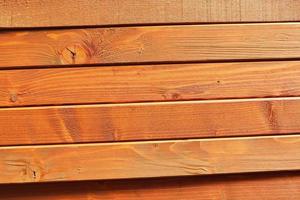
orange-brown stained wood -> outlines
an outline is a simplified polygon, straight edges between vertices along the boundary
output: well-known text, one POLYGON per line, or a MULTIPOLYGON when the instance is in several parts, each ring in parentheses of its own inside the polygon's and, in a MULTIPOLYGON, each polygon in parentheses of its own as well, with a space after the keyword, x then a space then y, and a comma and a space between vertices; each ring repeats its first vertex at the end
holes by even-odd
POLYGON ((135 63, 163 62, 208 61, 224 60, 277 59, 300 58, 300 23, 288 23, 286 24, 236 24, 230 25, 226 24, 212 25, 186 26, 166 26, 138 27, 83 29, 50 30, 30 31, 4 32, 0 34, 0 68, 21 67, 33 67, 42 65, 49 67, 53 65, 94 64, 135 63))
POLYGON ((59 104, 109 103, 128 102, 157 101, 165 101, 207 99, 240 98, 261 97, 300 96, 300 62, 278 62, 230 63, 163 65, 144 66, 104 67, 67 68, 53 69, 4 70, 0 71, 0 83, 1 87, 0 96, 0 106, 50 105, 59 104))
POLYGON ((231 200, 250 200, 257 199, 280 200, 298 200, 300 195, 300 172, 275 172, 273 173, 260 173, 237 175, 227 175, 191 177, 166 178, 154 179, 126 180, 77 182, 69 183, 42 183, 15 185, 1 185, 0 196, 6 200, 51 200, 55 199, 64 200, 88 200, 92 199, 111 200, 111 199, 126 200, 151 200, 155 199, 160 200, 178 199, 183 200, 210 200, 214 199, 231 200))
POLYGON ((113 0, 90 1, 82 0, 76 0, 76 2, 69 0, 53 0, 49 1, 31 0, 24 1, 20 0, 11 0, 7 1, 0 1, 0 27, 34 27, 67 26, 98 25, 138 24, 164 23, 188 23, 227 22, 280 21, 300 21, 300 15, 299 13, 300 5, 299 1, 295 0, 208 0, 188 0, 184 1, 180 0, 113 0))
POLYGON ((20 108, 6 108, 0 109, 0 145, 36 144, 55 143, 72 143, 85 142, 118 141, 158 139, 193 138, 229 136, 272 134, 300 133, 300 98, 276 98, 274 99, 221 100, 215 101, 200 101, 178 102, 154 103, 114 104, 101 105, 79 106, 36 107, 20 108))
POLYGON ((126 180, 102 181, 75 182, 71 183, 49 183, 29 184, 15 185, 17 184, 5 185, 1 185, 0 195, 3 199, 8 200, 88 200, 93 199, 98 200, 131 200, 141 198, 145 200, 154 200, 152 199, 163 200, 177 199, 184 200, 210 200, 214 199, 231 200, 252 200, 256 199, 267 200, 281 200, 285 199, 292 200, 298 200, 300 195, 300 172, 275 172, 273 173, 261 173, 237 175, 227 175, 171 178, 126 180))
POLYGON ((235 138, 184 140, 120 143, 58 145, 5 147, 0 147, 0 183, 15 183, 38 182, 109 179, 159 177, 233 173, 274 171, 291 170, 300 170, 300 135, 294 135, 290 136, 279 136, 235 138))

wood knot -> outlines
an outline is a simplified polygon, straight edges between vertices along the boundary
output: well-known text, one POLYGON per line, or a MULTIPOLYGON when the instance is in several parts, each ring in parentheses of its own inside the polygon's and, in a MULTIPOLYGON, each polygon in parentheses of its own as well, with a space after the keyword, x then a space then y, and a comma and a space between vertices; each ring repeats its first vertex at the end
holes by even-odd
POLYGON ((179 99, 180 98, 180 94, 176 93, 173 93, 172 95, 172 99, 175 100, 179 99))
POLYGON ((12 93, 11 95, 10 93, 10 101, 14 103, 17 102, 18 98, 16 93, 12 93))
POLYGON ((82 64, 87 63, 88 57, 87 51, 79 44, 75 44, 67 46, 61 51, 61 62, 64 64, 82 64))
POLYGON ((14 170, 16 170, 20 172, 20 179, 30 182, 36 182, 40 180, 42 171, 38 164, 37 163, 33 163, 27 160, 4 160, 5 165, 14 170))

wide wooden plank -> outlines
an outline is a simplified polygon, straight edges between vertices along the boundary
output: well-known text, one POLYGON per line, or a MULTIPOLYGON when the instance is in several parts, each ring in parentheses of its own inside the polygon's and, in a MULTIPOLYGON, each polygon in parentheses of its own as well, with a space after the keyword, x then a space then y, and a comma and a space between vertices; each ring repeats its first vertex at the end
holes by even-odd
POLYGON ((86 144, 57 145, 6 147, 0 147, 0 183, 50 182, 55 181, 92 180, 156 177, 181 176, 211 174, 217 174, 271 171, 294 170, 300 170, 300 135, 292 135, 288 136, 274 136, 213 139, 177 140, 118 143, 86 144))
POLYGON ((133 200, 141 197, 145 200, 154 200, 152 199, 163 200, 177 199, 184 200, 210 200, 214 199, 231 200, 251 200, 255 199, 268 200, 298 200, 300 195, 300 172, 276 172, 274 173, 261 173, 237 175, 202 176, 154 179, 123 180, 105 181, 71 182, 73 183, 53 183, 25 184, 19 185, 13 184, 0 186, 0 195, 3 199, 10 200, 38 200, 42 199, 47 200, 90 200, 91 198, 96 200, 133 200))
POLYGON ((31 144, 60 143, 95 142, 104 141, 119 141, 138 140, 159 139, 213 137, 228 136, 300 133, 300 98, 276 98, 274 99, 259 99, 203 101, 152 103, 112 104, 81 106, 34 107, 20 108, 4 108, 0 109, 0 145, 31 144))
POLYGON ((103 64, 126 63, 173 62, 180 62, 230 60, 269 59, 288 59, 300 57, 300 23, 288 23, 286 24, 238 24, 228 25, 224 24, 214 25, 166 26, 133 27, 113 28, 77 29, 4 32, 0 34, 0 68, 46 66, 56 65, 85 64, 103 64))
POLYGON ((134 102, 157 101, 165 101, 207 99, 240 98, 261 97, 300 96, 300 62, 256 62, 200 64, 133 66, 119 67, 115 66, 109 67, 62 68, 52 69, 4 70, 0 71, 0 106, 48 105, 61 104, 68 104, 134 102))
POLYGON ((299 12, 300 6, 299 1, 291 0, 210 0, 189 0, 185 1, 179 0, 159 0, 154 1, 150 0, 115 0, 113 1, 109 0, 93 1, 77 0, 76 2, 69 0, 54 0, 50 1, 30 0, 25 1, 19 0, 12 0, 8 1, 0 1, 0 27, 38 27, 61 26, 103 25, 134 24, 165 23, 191 23, 224 22, 276 21, 300 21, 300 16, 299 12))

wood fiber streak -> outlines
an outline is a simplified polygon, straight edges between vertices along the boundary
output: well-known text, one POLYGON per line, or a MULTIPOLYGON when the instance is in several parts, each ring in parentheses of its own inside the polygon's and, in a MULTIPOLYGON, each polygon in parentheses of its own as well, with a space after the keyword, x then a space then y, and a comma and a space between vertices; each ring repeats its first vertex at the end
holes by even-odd
POLYGON ((90 1, 80 0, 75 1, 67 0, 53 0, 49 1, 31 0, 24 1, 20 0, 15 0, 3 1, 0 1, 0 27, 6 27, 10 28, 19 27, 35 27, 68 26, 97 25, 139 24, 168 23, 196 23, 219 22, 235 22, 296 21, 300 21, 300 13, 299 15, 300 3, 296 0, 208 0, 154 0, 103 0, 99 1, 95 0, 90 1))
POLYGON ((114 141, 143 140, 155 139, 192 138, 230 136, 300 133, 300 98, 290 98, 282 99, 278 99, 242 100, 194 101, 186 102, 116 104, 81 106, 70 106, 23 108, 14 108, 0 109, 0 145, 38 144, 53 143, 68 143, 114 141))
POLYGON ((76 182, 70 183, 46 183, 19 185, 1 185, 0 196, 6 200, 92 200, 131 200, 141 198, 145 200, 168 200, 172 199, 189 200, 221 200, 252 200, 256 199, 267 200, 281 200, 285 199, 292 200, 298 200, 300 195, 300 172, 276 172, 274 173, 261 173, 238 175, 227 175, 211 176, 150 179, 128 180, 76 182))
POLYGON ((105 179, 141 178, 214 174, 275 171, 290 170, 300 170, 300 135, 287 136, 251 137, 238 138, 216 139, 159 141, 147 142, 116 143, 96 144, 70 145, 63 145, 4 147, 0 147, 0 183, 15 183, 38 182, 64 181, 105 179))
POLYGON ((163 62, 179 62, 233 60, 270 59, 294 59, 300 57, 300 23, 288 23, 286 24, 235 24, 231 25, 221 24, 217 25, 161 26, 110 28, 82 29, 47 30, 31 31, 4 32, 0 34, 0 68, 45 66, 50 67, 54 65, 93 64, 136 63, 163 62))
POLYGON ((255 62, 253 63, 225 63, 203 64, 161 65, 146 66, 102 67, 69 68, 51 69, 9 70, 0 70, 0 106, 54 105, 67 104, 136 102, 155 101, 166 101, 212 99, 264 97, 300 96, 300 62, 255 62))

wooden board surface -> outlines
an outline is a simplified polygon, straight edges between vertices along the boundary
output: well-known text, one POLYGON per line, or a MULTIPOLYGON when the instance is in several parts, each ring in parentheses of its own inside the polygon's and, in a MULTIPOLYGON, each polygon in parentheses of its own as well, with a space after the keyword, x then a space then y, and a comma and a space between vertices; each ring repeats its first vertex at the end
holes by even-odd
POLYGON ((273 97, 300 96, 300 62, 293 61, 289 62, 217 63, 211 64, 153 65, 148 66, 100 67, 70 68, 48 69, 12 70, 4 70, 0 71, 0 106, 4 107, 9 106, 46 105, 97 103, 138 102, 153 101, 166 101, 212 99, 266 97, 273 97))
POLYGON ((298 200, 300 195, 300 172, 275 172, 273 173, 261 173, 237 175, 224 175, 214 176, 188 177, 172 178, 154 179, 99 181, 64 183, 46 183, 18 185, 14 184, 8 185, 1 185, 0 196, 6 200, 92 200, 131 200, 135 199, 154 200, 168 200, 172 199, 189 200, 252 200, 256 199, 263 200, 298 200))
POLYGON ((300 57, 300 23, 287 23, 285 24, 233 24, 186 26, 162 26, 110 28, 86 29, 73 29, 30 31, 4 32, 0 34, 0 68, 45 66, 58 65, 56 66, 75 64, 100 64, 133 63, 172 62, 184 62, 234 60, 269 59, 294 59, 300 57))
POLYGON ((178 176, 233 173, 274 171, 291 170, 300 170, 300 135, 292 135, 288 136, 275 136, 255 137, 187 140, 177 140, 118 143, 58 145, 6 147, 0 147, 0 183, 18 183, 85 180, 136 178, 178 176))
POLYGON ((159 1, 133 0, 69 1, 12 0, 0 2, 0 199, 34 199, 128 199, 207 199, 241 200, 260 199, 298 199, 300 194, 299 180, 300 162, 300 117, 299 62, 295 60, 300 58, 300 2, 293 0, 282 1, 278 0, 163 0, 159 1), (79 181, 89 180, 85 183, 46 184, 44 191, 33 191, 34 184, 28 185, 20 191, 13 185, 2 184, 65 181, 79 181), (249 175, 225 175, 223 174, 257 172, 249 175), (110 180, 119 179, 153 178, 159 179, 127 180, 110 180), (166 178, 174 176, 190 176, 191 178, 166 178), (264 22, 289 22, 285 23, 268 23, 264 22), (211 175, 202 177, 194 175, 211 175))
POLYGON ((277 134, 300 133, 300 98, 275 98, 273 99, 220 100, 216 101, 200 101, 178 102, 154 103, 116 104, 81 106, 34 107, 22 108, 4 108, 0 109, 0 145, 36 144, 55 143, 68 143, 110 141, 144 140, 153 139, 188 138, 211 137, 247 135, 277 134))
POLYGON ((38 27, 61 26, 103 25, 133 24, 170 23, 191 23, 224 22, 242 22, 265 21, 300 21, 300 15, 299 13, 300 5, 299 1, 295 0, 208 0, 188 0, 184 1, 180 0, 118 0, 111 1, 111 0, 92 1, 78 0, 76 2, 69 0, 54 0, 50 1, 30 0, 25 1, 19 0, 12 0, 8 1, 0 1, 0 27, 38 27))

